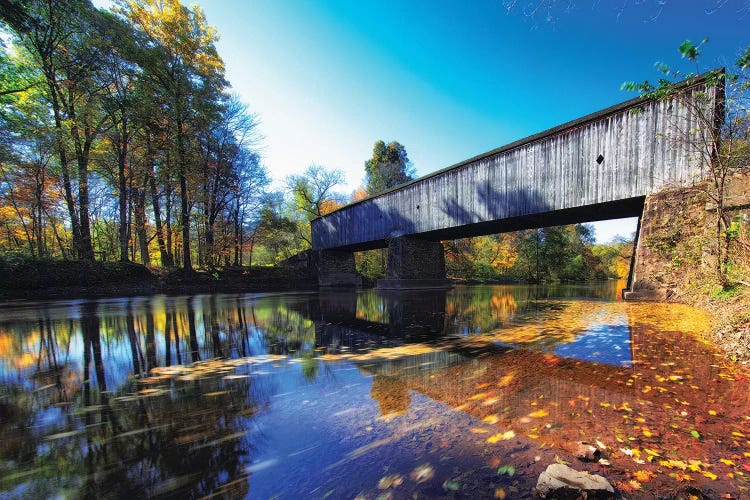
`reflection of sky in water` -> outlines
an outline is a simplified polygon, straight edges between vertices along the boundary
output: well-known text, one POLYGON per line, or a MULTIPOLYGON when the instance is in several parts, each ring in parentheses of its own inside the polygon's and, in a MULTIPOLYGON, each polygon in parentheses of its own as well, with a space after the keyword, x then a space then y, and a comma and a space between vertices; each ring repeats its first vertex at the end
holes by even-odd
POLYGON ((618 324, 614 325, 596 325, 588 329, 577 337, 575 341, 555 346, 555 355, 618 366, 632 367, 632 355, 630 347, 631 339, 630 327, 626 324, 618 324))

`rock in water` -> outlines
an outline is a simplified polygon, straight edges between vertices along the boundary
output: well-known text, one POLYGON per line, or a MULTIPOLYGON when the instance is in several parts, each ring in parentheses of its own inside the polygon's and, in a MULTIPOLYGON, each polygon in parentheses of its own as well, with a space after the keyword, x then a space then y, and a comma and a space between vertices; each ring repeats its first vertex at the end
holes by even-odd
POLYGON ((598 448, 587 442, 578 442, 577 444, 576 457, 583 461, 597 461, 601 457, 601 453, 598 448))
POLYGON ((549 465, 539 477, 536 488, 539 495, 544 498, 610 498, 614 496, 614 489, 604 477, 577 471, 565 465, 556 463, 549 465), (572 494, 577 496, 568 496, 572 494))

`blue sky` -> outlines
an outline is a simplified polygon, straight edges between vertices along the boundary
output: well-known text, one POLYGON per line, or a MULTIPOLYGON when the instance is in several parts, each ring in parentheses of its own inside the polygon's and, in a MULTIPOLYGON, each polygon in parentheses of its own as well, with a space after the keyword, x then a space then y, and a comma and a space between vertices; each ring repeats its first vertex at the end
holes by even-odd
MULTIPOLYGON (((503 0, 446 1, 362 0, 202 0, 197 2, 222 37, 217 45, 233 88, 259 117, 264 163, 278 184, 287 175, 300 172, 312 163, 344 170, 348 184, 340 190, 350 194, 364 179, 363 165, 377 139, 396 140, 404 144, 419 176, 635 96, 619 89, 623 81, 657 79, 654 63, 659 60, 684 70, 693 69, 680 58, 677 48, 686 38, 697 42, 708 36, 701 70, 732 63, 750 40, 747 0, 682 1, 678 0, 558 0, 551 23, 540 17, 532 19, 522 13, 529 1, 518 0, 519 9, 508 14, 503 0)), ((627 235, 636 229, 634 221, 597 225, 598 239, 607 240, 617 233, 627 235)))

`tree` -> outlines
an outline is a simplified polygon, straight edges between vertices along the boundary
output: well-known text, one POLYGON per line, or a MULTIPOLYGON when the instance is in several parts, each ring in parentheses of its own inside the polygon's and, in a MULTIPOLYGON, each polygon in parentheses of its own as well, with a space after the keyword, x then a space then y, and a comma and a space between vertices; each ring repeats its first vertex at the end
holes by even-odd
POLYGON ((204 13, 197 5, 189 9, 176 0, 134 0, 118 10, 144 34, 152 51, 149 58, 144 62, 145 70, 156 97, 167 113, 174 136, 174 148, 176 155, 176 174, 179 182, 180 204, 180 223, 182 227, 182 263, 185 270, 192 270, 190 238, 191 218, 191 204, 188 181, 195 171, 197 162, 191 153, 191 133, 210 121, 219 111, 218 104, 227 85, 224 76, 224 65, 215 48, 215 43, 218 38, 215 29, 207 25, 204 13))
POLYGON ((41 71, 45 82, 45 96, 51 108, 55 126, 59 165, 77 254, 80 259, 94 260, 89 217, 89 171, 92 147, 106 126, 107 119, 98 106, 102 91, 98 78, 101 69, 100 60, 107 48, 99 36, 108 24, 107 17, 85 0, 31 0, 18 5, 2 18, 13 31, 23 48, 41 71), (77 194, 73 189, 73 181, 70 168, 71 159, 75 159, 77 182, 77 194))
POLYGON ((304 214, 309 219, 319 217, 343 205, 343 197, 332 191, 336 186, 345 182, 343 171, 337 169, 328 170, 321 166, 312 164, 301 175, 289 175, 286 180, 286 186, 293 196, 296 209, 304 214))
POLYGON ((415 171, 407 155, 406 148, 395 140, 386 145, 381 139, 374 144, 372 157, 365 162, 366 182, 365 189, 369 195, 376 194, 415 179, 415 171))

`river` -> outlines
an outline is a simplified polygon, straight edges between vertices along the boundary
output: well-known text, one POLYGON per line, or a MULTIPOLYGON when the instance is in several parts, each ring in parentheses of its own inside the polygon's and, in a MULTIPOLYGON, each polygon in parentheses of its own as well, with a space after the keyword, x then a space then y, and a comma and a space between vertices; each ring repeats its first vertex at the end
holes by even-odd
POLYGON ((727 360, 705 340, 711 322, 702 312, 677 304, 627 303, 617 300, 622 284, 611 282, 594 285, 558 286, 458 286, 448 291, 392 292, 367 291, 294 294, 228 294, 44 301, 13 301, 0 304, 0 498, 96 497, 202 497, 215 494, 233 498, 531 498, 540 472, 557 461, 606 477, 624 498, 649 498, 699 489, 710 498, 747 496, 750 477, 750 399, 748 373, 727 360), (580 440, 593 444, 601 455, 601 461, 584 462, 574 457, 580 440))

